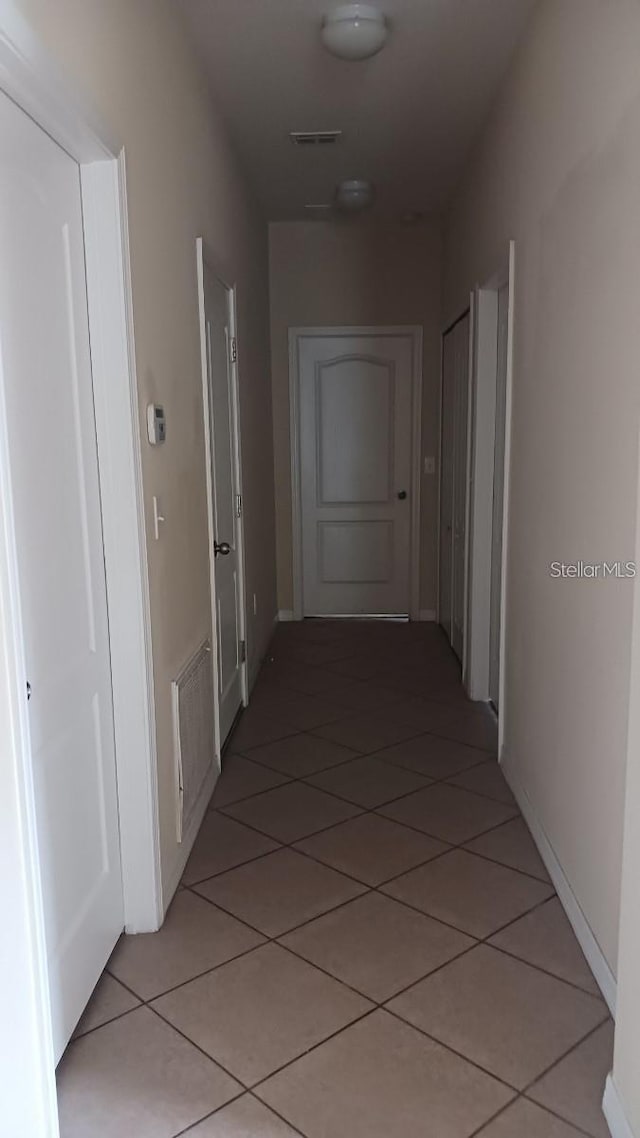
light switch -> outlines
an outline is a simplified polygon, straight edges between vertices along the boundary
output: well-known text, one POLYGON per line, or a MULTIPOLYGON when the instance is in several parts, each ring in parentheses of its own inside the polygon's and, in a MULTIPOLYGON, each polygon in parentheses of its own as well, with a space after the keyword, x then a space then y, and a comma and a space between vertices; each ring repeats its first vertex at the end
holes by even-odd
POLYGON ((424 475, 435 475, 435 456, 429 456, 424 458, 424 475))
POLYGON ((155 404, 149 404, 147 408, 147 427, 149 443, 154 446, 163 443, 166 439, 166 419, 164 409, 162 406, 155 404))

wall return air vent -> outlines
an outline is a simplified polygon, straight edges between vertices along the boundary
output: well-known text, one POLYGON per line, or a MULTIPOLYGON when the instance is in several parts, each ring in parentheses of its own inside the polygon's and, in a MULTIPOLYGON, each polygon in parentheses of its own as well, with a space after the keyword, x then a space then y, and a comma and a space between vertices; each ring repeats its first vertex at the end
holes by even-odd
POLYGON ((289 135, 291 141, 295 146, 304 147, 312 147, 334 145, 342 138, 342 131, 338 130, 332 131, 292 131, 289 135))

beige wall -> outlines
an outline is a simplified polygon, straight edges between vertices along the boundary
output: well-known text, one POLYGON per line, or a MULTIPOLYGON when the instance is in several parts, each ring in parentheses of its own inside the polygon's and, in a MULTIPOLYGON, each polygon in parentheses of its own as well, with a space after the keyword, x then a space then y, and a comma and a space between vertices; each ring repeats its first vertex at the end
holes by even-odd
POLYGON ((202 76, 172 0, 21 0, 21 10, 83 100, 88 99, 108 129, 126 148, 136 354, 141 420, 148 400, 161 401, 167 412, 167 443, 153 450, 143 439, 143 468, 148 540, 158 749, 162 862, 165 881, 173 876, 178 850, 176 845, 170 683, 178 668, 210 631, 209 568, 195 250, 195 238, 201 234, 237 284, 248 596, 258 595, 258 616, 249 618, 249 650, 253 660, 265 650, 275 614, 271 405, 269 370, 267 232, 215 115, 202 76), (152 538, 151 495, 160 495, 166 520, 159 543, 152 538))
POLYGON ((508 238, 516 240, 514 384, 507 615, 507 683, 504 710, 506 760, 527 793, 611 969, 616 970, 633 585, 627 581, 552 580, 547 567, 552 560, 624 560, 634 557, 638 412, 640 408, 640 9, 634 0, 544 0, 535 10, 531 26, 450 209, 445 232, 445 315, 452 318, 464 304, 470 286, 487 279, 502 260, 508 238))
MULTIPOLYGON (((272 366, 278 581, 278 609, 293 609, 288 366, 288 327, 301 326, 418 324, 423 326, 423 455, 438 455, 440 295, 440 235, 438 223, 425 221, 415 226, 377 225, 365 218, 341 222, 273 223, 269 226, 272 366)), ((421 609, 435 610, 437 518, 437 478, 422 476, 421 609)))

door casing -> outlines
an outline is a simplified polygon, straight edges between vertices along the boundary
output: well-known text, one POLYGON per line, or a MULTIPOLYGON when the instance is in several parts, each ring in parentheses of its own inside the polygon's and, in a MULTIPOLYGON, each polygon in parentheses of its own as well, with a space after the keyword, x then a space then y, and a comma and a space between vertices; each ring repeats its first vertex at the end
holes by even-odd
MULTIPOLYGON (((210 396, 206 349, 204 264, 216 277, 228 292, 230 338, 237 343, 236 285, 231 282, 233 278, 210 252, 203 238, 197 237, 196 252, 199 311, 206 472, 211 601, 212 642, 217 645, 217 601, 214 546, 215 537, 214 520, 214 501, 212 477, 212 443, 210 425, 210 396)), ((231 381, 232 421, 234 436, 233 443, 236 483, 241 500, 240 516, 236 518, 236 539, 238 554, 240 637, 247 646, 247 630, 245 566, 244 511, 242 491, 242 463, 238 364, 236 347, 235 357, 229 361, 229 373, 231 381)), ((219 683, 218 652, 213 652, 213 669, 216 745, 216 758, 220 766, 222 745, 218 699, 219 683)), ((248 650, 241 665, 241 689, 243 706, 247 706, 249 698, 248 671, 248 650)))
MULTIPOLYGON (((127 222, 125 156, 121 141, 96 121, 93 110, 74 97, 63 83, 18 9, 8 1, 0 17, 0 88, 80 165, 85 234, 88 301, 110 634, 121 851, 126 929, 131 932, 154 931, 164 918, 159 843, 155 726, 146 541, 144 518, 127 222)), ((0 999, 20 974, 25 979, 24 1021, 11 1022, 12 1047, 7 1049, 3 1105, 5 1120, 17 1119, 15 1128, 38 1138, 57 1138, 58 1126, 44 928, 28 721, 25 698, 26 680, 18 586, 19 580, 8 455, 4 389, 0 360, 0 603, 0 703, 9 727, 3 738, 0 790, 13 809, 0 875, 19 920, 12 930, 10 959, 0 979, 0 999)))
POLYGON ((292 536, 293 620, 303 620, 302 496, 301 491, 299 360, 299 344, 305 338, 348 336, 384 337, 396 335, 411 336, 413 343, 412 393, 412 434, 410 555, 410 619, 420 620, 420 509, 422 418, 422 327, 417 325, 405 326, 362 326, 294 327, 289 329, 290 459, 292 510, 292 536))
POLYGON ((470 504, 469 584, 467 622, 468 633, 463 675, 464 686, 473 700, 489 700, 489 657, 492 519, 496 395, 498 291, 509 283, 505 403, 504 478, 502 524, 502 555, 500 617, 499 751, 501 757, 504 731, 506 659, 507 576, 510 468, 515 262, 515 243, 511 241, 500 266, 485 282, 474 290, 472 308, 474 314, 472 364, 473 413, 471 426, 472 440, 472 492, 470 504))
MULTIPOLYGON (((469 525, 469 480, 471 445, 472 383, 472 348, 474 336, 474 311, 472 302, 460 315, 443 329, 441 335, 440 374, 440 419, 438 468, 439 472, 438 497, 437 601, 436 618, 453 644, 454 578, 454 559, 455 547, 452 516, 451 537, 443 532, 443 481, 442 472, 444 452, 444 428, 445 338, 465 320, 469 321, 469 354, 466 399, 466 416, 467 426, 464 453, 458 464, 464 472, 465 495, 464 500, 464 538, 462 550, 463 590, 463 605, 462 650, 459 657, 463 667, 467 642, 468 568, 470 532, 469 525), (441 579, 441 554, 444 541, 449 541, 451 547, 449 593, 450 612, 446 614, 442 610, 443 583, 441 579)), ((451 443, 455 447, 455 423, 455 391, 452 407, 452 428, 451 443)), ((455 358, 454 354, 454 381, 455 385, 455 358)))

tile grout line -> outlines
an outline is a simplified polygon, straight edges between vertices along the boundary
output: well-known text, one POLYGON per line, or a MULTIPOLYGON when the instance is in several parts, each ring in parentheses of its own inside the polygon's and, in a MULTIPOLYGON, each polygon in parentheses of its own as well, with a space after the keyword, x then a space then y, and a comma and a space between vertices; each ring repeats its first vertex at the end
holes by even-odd
MULTIPOLYGON (((456 775, 431 780, 424 786, 393 799, 384 801, 375 807, 365 807, 350 800, 341 797, 332 792, 311 784, 311 789, 316 789, 356 808, 360 812, 349 818, 334 822, 318 831, 314 831, 288 843, 276 838, 264 831, 259 830, 251 824, 228 813, 228 807, 235 806, 276 790, 282 789, 292 783, 302 783, 309 786, 306 780, 309 776, 300 777, 289 775, 286 781, 278 786, 262 791, 255 792, 237 800, 219 806, 212 804, 215 791, 213 792, 211 802, 207 809, 205 816, 211 813, 220 813, 234 821, 246 826, 263 836, 269 837, 275 841, 279 841, 281 845, 295 848, 295 843, 305 841, 320 834, 348 823, 363 815, 373 815, 380 818, 436 841, 442 842, 452 849, 461 849, 494 864, 502 866, 533 880, 546 884, 550 884, 549 878, 543 878, 520 868, 498 860, 478 851, 467 848, 470 844, 496 830, 508 825, 517 820, 522 821, 527 829, 525 819, 515 803, 514 806, 515 812, 512 817, 505 819, 494 826, 471 837, 460 843, 452 843, 408 823, 386 815, 382 813, 383 808, 411 795, 434 786, 449 785, 454 789, 469 793, 498 805, 507 806, 512 805, 460 786, 449 781, 456 775)), ((351 763, 353 759, 347 759, 341 763, 325 768, 321 768, 317 773, 323 773, 351 763)), ((458 773, 465 773, 485 765, 487 760, 481 760, 458 773)), ((235 867, 210 875, 210 878, 200 879, 203 881, 220 875, 220 873, 229 872, 235 867)), ((354 755, 355 759, 362 758, 375 757, 377 753, 373 752, 369 755, 354 755)), ((239 752, 234 752, 239 758, 249 758, 246 754, 239 752)), ((420 863, 403 872, 410 872, 412 868, 420 868, 420 863)), ((258 860, 262 855, 247 860, 249 861, 258 860)), ((412 771, 412 768, 401 767, 402 770, 412 771)), ((277 771, 277 768, 268 767, 269 770, 277 771)), ((396 765, 389 763, 390 767, 396 765)), ((497 760, 488 760, 492 761, 497 763, 497 760)), ((430 777, 424 775, 425 779, 430 777)), ((395 879, 390 877, 389 881, 395 879)))
MULTIPOLYGON (((318 970, 332 980, 359 997, 368 1001, 372 1006, 368 1011, 379 1010, 383 1010, 388 1011, 401 1021, 419 1030, 430 1038, 434 1039, 441 1045, 458 1054, 453 1048, 439 1040, 410 1021, 406 1020, 399 1013, 393 1012, 387 1005, 394 1000, 422 982, 441 971, 450 964, 471 952, 482 945, 487 944, 488 938, 496 934, 492 932, 483 938, 478 938, 453 926, 446 926, 459 933, 466 936, 474 942, 469 945, 426 973, 419 976, 404 987, 388 996, 383 1000, 376 1000, 359 989, 355 988, 340 977, 337 976, 314 961, 308 959, 288 945, 282 943, 282 938, 301 929, 319 919, 342 908, 346 907, 354 901, 378 891, 375 889, 368 889, 356 898, 351 898, 346 901, 319 915, 308 919, 300 924, 275 935, 271 936, 251 925, 246 921, 238 917, 222 906, 218 905, 207 898, 201 898, 228 915, 239 921, 263 938, 262 943, 254 945, 215 965, 210 968, 171 987, 146 999, 142 998, 125 984, 122 985, 142 1002, 136 1008, 130 1009, 113 1019, 119 1019, 137 1010, 141 1006, 148 1006, 164 1019, 166 1018, 153 1006, 154 1002, 162 998, 163 996, 171 994, 183 987, 185 987, 203 977, 217 971, 225 966, 264 947, 268 944, 274 944, 307 965, 318 970)), ((561 983, 564 983, 573 988, 577 987, 567 981, 548 973, 544 973, 561 983)), ((542 906, 546 901, 539 902, 525 913, 521 916, 526 916, 537 908, 542 906)), ((405 907, 412 909, 420 915, 429 917, 429 915, 409 905, 405 907)), ((533 968, 538 971, 544 971, 536 966, 528 964, 525 960, 519 962, 533 968)), ((606 1019, 602 1021, 594 1028, 590 1030, 588 1035, 599 1028, 606 1019)), ((99 1025, 88 1032, 83 1034, 89 1034, 93 1031, 99 1030, 103 1025, 99 1025)), ((478 1067, 474 1061, 465 1056, 460 1056, 478 1067)), ((434 920, 438 923, 445 924, 436 918, 428 918, 434 920)), ((115 974, 109 973, 115 980, 119 979, 115 974)), ((576 989, 585 995, 590 995, 581 989, 576 989)), ((518 917, 508 923, 510 924, 522 918, 518 917)), ((532 1081, 535 1082, 543 1076, 542 1074, 532 1081)), ((172 1020, 166 1019, 166 1022, 172 1024, 172 1020)), ((346 1030, 347 1024, 346 1027, 339 1030, 346 1030)), ((506 924, 503 928, 509 927, 506 924)), ((480 1070, 485 1070, 481 1066, 480 1070)), ((506 1085, 511 1086, 508 1082, 506 1085)), ((402 901, 398 903, 404 904, 402 901)), ((562 1061, 560 1059, 555 1062, 562 1061)), ((598 997, 591 997, 595 999, 598 997)), ((107 1022, 114 1022, 112 1020, 107 1022)), ((497 1076, 491 1075, 495 1078, 497 1076)), ((491 1074, 491 1072, 485 1072, 491 1074)))
MULTIPOLYGON (((451 957, 435 968, 420 976, 404 987, 381 1001, 375 1000, 368 996, 360 990, 355 988, 323 967, 301 955, 289 946, 281 943, 280 938, 287 936, 324 915, 346 906, 358 898, 351 898, 325 913, 319 915, 272 937, 265 934, 247 922, 237 917, 221 906, 217 906, 214 902, 209 902, 217 908, 244 924, 254 932, 264 938, 261 944, 255 945, 212 967, 199 974, 147 999, 143 999, 125 984, 122 985, 142 1002, 135 1008, 127 1011, 106 1022, 112 1022, 116 1019, 121 1019, 142 1007, 148 1007, 165 1022, 172 1027, 189 1042, 193 1043, 200 1051, 215 1063, 231 1077, 242 1084, 245 1090, 250 1090, 252 1086, 246 1085, 231 1072, 226 1069, 219 1061, 209 1054, 176 1026, 170 1019, 166 1017, 154 1006, 154 1002, 205 976, 217 971, 232 962, 250 954, 269 944, 274 944, 308 966, 316 969, 334 982, 360 998, 366 1000, 371 1005, 363 1015, 350 1022, 307 1050, 312 1050, 346 1030, 353 1024, 375 1011, 385 1011, 407 1026, 416 1030, 425 1036, 472 1065, 476 1067, 484 1073, 497 1080, 519 1095, 523 1095, 540 1078, 565 1058, 568 1054, 582 1043, 591 1034, 597 1030, 605 1022, 607 1017, 588 1032, 586 1036, 576 1042, 564 1055, 560 1057, 526 1087, 525 1091, 521 1091, 473 1060, 459 1052, 457 1050, 410 1021, 388 1007, 389 1003, 432 976, 441 971, 448 966, 487 942, 488 937, 480 939, 472 936, 473 943, 451 957)), ((272 1073, 254 1085, 256 1086, 270 1078, 296 1061, 309 1051, 307 1051, 297 1056, 282 1067, 272 1073)), ((370 889, 359 896, 362 897, 378 891, 374 889, 370 889)), ((89 1034, 100 1029, 105 1023, 94 1028, 85 1034, 89 1034)), ((527 912, 531 912, 546 902, 542 901, 527 912)), ((557 977, 552 977, 555 979, 575 987, 557 977)), ((423 916, 429 916, 418 910, 414 910, 423 916)), ((113 973, 109 973, 114 979, 119 980, 113 973)), ((532 965, 528 965, 539 971, 543 971, 532 965)), ((451 926, 457 932, 463 931, 451 926)), ((519 961, 526 965, 527 961, 519 961)), ((487 935, 494 936, 495 932, 487 935)), ((208 898, 201 898, 208 901, 208 898)), ((430 918, 437 921, 437 918, 430 918)), ((470 936, 467 932, 465 936, 470 936)), ((517 917, 514 921, 521 918, 517 917)), ((583 990, 579 989, 584 995, 583 990)))
MULTIPOLYGON (((529 1103, 532 1101, 525 1098, 524 1093, 518 1093, 518 1095, 504 1106, 495 1114, 470 1135, 469 1138, 482 1138, 483 1131, 519 1102, 523 1100, 529 1103)), ((559 1115, 553 1110, 535 1103, 540 1109, 549 1113, 552 1117, 576 1130, 576 1134, 584 1136, 584 1138, 595 1138, 590 1134, 581 1127, 574 1123, 570 1123, 559 1115)))
POLYGON ((605 1014, 602 1020, 592 1028, 591 1028, 565 1052, 525 1086, 521 1092, 522 1096, 527 1098, 538 1105, 543 1105, 529 1098, 529 1093, 536 1084, 544 1078, 555 1068, 564 1061, 607 1023, 611 1016, 605 1004, 605 1014))
MULTIPOLYGON (((116 1019, 121 1019, 142 1007, 147 1007, 187 1042, 193 1046, 243 1088, 241 1092, 209 1114, 205 1118, 211 1117, 242 1096, 247 1093, 251 1094, 269 1109, 273 1109, 270 1104, 266 1103, 255 1094, 256 1089, 309 1054, 338 1036, 377 1011, 385 1012, 407 1027, 414 1030, 440 1047, 453 1054, 462 1061, 469 1064, 479 1070, 488 1077, 504 1086, 509 1090, 514 1092, 514 1096, 498 1114, 483 1122, 479 1130, 473 1132, 472 1138, 476 1135, 481 1134, 482 1129, 486 1126, 495 1118, 520 1098, 525 1098, 538 1106, 542 1105, 528 1097, 528 1092, 538 1081, 544 1077, 560 1063, 564 1061, 572 1052, 576 1050, 592 1035, 601 1028, 608 1018, 606 1014, 604 1019, 579 1039, 564 1053, 532 1080, 524 1089, 520 1089, 472 1059, 457 1050, 437 1037, 431 1034, 417 1024, 403 1018, 399 1013, 388 1007, 388 1003, 400 996, 413 987, 445 968, 450 964, 468 954, 485 942, 485 940, 479 940, 426 974, 392 995, 385 1001, 375 1001, 357 989, 353 988, 345 982, 320 966, 306 959, 288 946, 280 944, 277 937, 266 939, 262 945, 257 945, 229 959, 189 980, 147 1000, 142 1000, 138 1007, 121 1014, 108 1022, 112 1022, 116 1019), (182 987, 203 976, 222 968, 224 964, 229 963, 263 947, 268 943, 275 944, 309 966, 317 969, 329 978, 359 997, 365 999, 372 1005, 362 1014, 296 1056, 255 1083, 246 1084, 236 1075, 230 1071, 216 1058, 211 1055, 153 1006, 153 1001, 182 987)), ((540 1107, 569 1125, 575 1126, 574 1123, 546 1107, 540 1107)), ((186 1134, 204 1119, 200 1119, 189 1126, 186 1131, 182 1131, 174 1138, 180 1138, 181 1134, 186 1134)), ((589 1133, 578 1127, 581 1133, 585 1134, 587 1138, 593 1138, 589 1133)), ((92 1029, 85 1035, 100 1029, 104 1024, 92 1029)), ((278 935, 283 936, 297 930, 293 929, 278 935)), ((277 1115, 290 1126, 289 1120, 280 1115, 277 1115)), ((134 995, 134 991, 123 984, 134 995)), ((247 926, 256 931, 252 926, 247 926)), ((529 965, 536 968, 537 966, 529 965)))
MULTIPOLYGON (((466 849, 466 843, 485 836, 521 815, 516 815, 482 831, 470 838, 465 840, 465 843, 451 843, 428 832, 411 825, 405 821, 401 822, 382 814, 377 810, 359 808, 356 813, 349 818, 334 822, 329 825, 313 831, 303 836, 296 838, 289 842, 280 840, 261 830, 251 823, 244 821, 240 823, 261 836, 269 838, 273 841, 279 841, 281 848, 290 849, 324 865, 327 864, 305 851, 298 848, 297 844, 329 832, 333 829, 361 817, 371 815, 396 824, 412 832, 440 843, 447 847, 413 867, 389 878, 384 884, 388 884, 397 879, 428 863, 456 850, 462 850, 472 856, 500 865, 504 868, 527 878, 532 878, 527 873, 498 862, 466 849)), ((207 878, 202 879, 196 884, 201 884, 205 881, 222 875, 227 872, 232 872, 236 868, 241 868, 242 863, 238 863, 238 865, 211 875, 207 878)), ((272 850, 248 860, 253 861, 279 851, 272 850)), ((551 887, 555 894, 555 890, 551 883, 542 881, 536 877, 531 879, 551 887)), ((340 872, 343 876, 352 877, 346 871, 334 870, 334 872, 340 872)), ((232 817, 221 811, 217 811, 227 817, 232 817)), ((233 822, 241 820, 232 818, 233 822)), ((210 812, 215 812, 215 808, 210 812)), ((360 879, 352 878, 357 881, 360 879)))
POLYGON ((249 1090, 245 1090, 231 1100, 217 1108, 211 1112, 190 1125, 185 1129, 172 1136, 172 1138, 188 1138, 189 1133, 193 1131, 204 1122, 214 1118, 229 1106, 248 1096, 258 1105, 270 1111, 296 1134, 303 1138, 308 1138, 300 1129, 290 1122, 273 1107, 266 1104, 249 1090))
MULTIPOLYGON (((389 768, 424 780, 424 785, 382 801, 376 805, 362 808, 370 810, 377 810, 426 789, 444 785, 498 805, 517 808, 515 800, 507 801, 471 788, 460 785, 452 780, 482 767, 491 765, 500 768, 496 758, 487 751, 487 759, 482 759, 449 775, 437 778, 422 773, 414 768, 398 764, 380 757, 381 751, 357 753, 339 762, 320 768, 305 775, 294 775, 283 772, 260 760, 253 759, 247 752, 236 751, 229 756, 242 758, 272 773, 280 776, 283 780, 279 785, 250 793, 221 805, 207 808, 223 810, 227 808, 276 791, 293 782, 306 785, 352 805, 363 806, 363 804, 340 794, 335 790, 327 788, 312 781, 319 776, 341 771, 359 761, 371 759, 389 768)), ((298 735, 308 735, 308 732, 299 732, 298 735)), ((298 734, 287 738, 296 739, 298 734)), ((214 789, 211 800, 216 794, 214 789)))
POLYGON ((236 1095, 205 1115, 199 1118, 185 1128, 170 1137, 173 1138, 183 1138, 183 1136, 187 1136, 203 1123, 207 1121, 226 1108, 240 1101, 248 1093, 244 1088, 236 1095))
MULTIPOLYGON (((478 1069, 504 1086, 515 1095, 493 1118, 497 1117, 521 1098, 534 1102, 526 1094, 540 1080, 602 1027, 608 1017, 605 1013, 603 1020, 578 1040, 563 1054, 522 1090, 515 1087, 391 1010, 386 1005, 481 945, 487 944, 491 938, 544 905, 556 895, 553 886, 532 874, 466 848, 465 842, 444 843, 446 848, 422 862, 416 864, 373 886, 324 862, 305 850, 297 849, 295 842, 301 842, 330 831, 360 817, 372 815, 400 826, 409 831, 442 842, 441 838, 381 813, 382 809, 436 785, 449 785, 452 789, 475 795, 476 797, 506 807, 508 804, 480 792, 455 784, 452 779, 458 776, 456 774, 433 780, 412 768, 402 766, 380 758, 380 752, 388 747, 378 748, 378 751, 361 752, 348 747, 354 754, 340 763, 319 769, 306 776, 292 776, 269 766, 269 764, 253 758, 247 751, 269 744, 258 744, 236 753, 246 760, 280 775, 285 780, 278 786, 237 799, 221 806, 208 806, 208 812, 229 818, 246 826, 249 830, 278 842, 276 848, 190 884, 181 887, 200 899, 205 901, 249 929, 261 938, 261 942, 146 1000, 143 1000, 114 974, 109 972, 108 966, 105 970, 127 991, 139 1001, 136 1007, 108 1020, 78 1037, 79 1039, 143 1007, 149 1007, 154 1014, 212 1062, 241 1088, 240 1092, 199 1120, 192 1123, 173 1137, 187 1135, 208 1118, 213 1117, 230 1104, 249 1094, 257 1102, 264 1103, 255 1090, 266 1082, 302 1059, 307 1055, 333 1040, 341 1034, 380 1010, 392 1016, 399 1022, 433 1041, 439 1046, 456 1055, 464 1062, 478 1069), (248 1084, 229 1071, 216 1059, 196 1043, 154 1007, 152 1003, 193 982, 222 968, 227 965, 272 943, 305 964, 321 973, 345 989, 368 1002, 371 1006, 362 1014, 296 1056, 255 1083, 248 1084), (363 899, 375 893, 418 914, 469 937, 474 941, 463 950, 382 1001, 374 1000, 333 974, 330 971, 303 956, 282 942, 282 939, 326 916, 355 903, 358 899, 363 899), (462 850, 470 855, 510 870, 532 881, 536 881, 551 888, 552 893, 499 928, 480 938, 438 918, 382 890, 395 881, 443 857, 455 850, 462 850), (269 936, 197 890, 209 881, 214 881, 226 873, 232 873, 244 865, 252 864, 285 849, 306 857, 313 862, 357 884, 362 892, 274 936, 269 936), (298 782, 356 808, 356 814, 286 843, 227 813, 227 809, 265 794, 298 782), (400 770, 410 771, 416 777, 424 778, 425 785, 401 795, 388 799, 374 807, 363 807, 330 790, 308 781, 326 771, 350 765, 358 759, 377 758, 380 762, 387 762, 389 766, 396 766, 400 770)), ((359 645, 358 650, 313 664, 294 654, 292 658, 293 662, 309 668, 324 671, 345 681, 345 686, 348 687, 349 683, 385 687, 384 680, 381 682, 376 675, 371 677, 350 676, 348 673, 341 673, 331 666, 364 655, 359 645)), ((326 736, 317 734, 322 728, 367 714, 366 709, 345 708, 345 713, 322 724, 310 728, 298 727, 289 734, 282 735, 270 742, 276 745, 299 735, 308 735, 328 743, 335 742, 326 736)), ((483 751, 486 756, 463 770, 461 773, 478 768, 486 763, 496 761, 492 751, 467 743, 437 730, 426 731, 423 729, 404 739, 388 745, 389 748, 427 735, 436 739, 444 739, 462 747, 483 751)), ((487 945, 501 953, 594 999, 599 999, 576 984, 559 977, 543 968, 524 960, 514 954, 495 945, 487 945)), ((468 843, 489 834, 522 817, 518 810, 511 818, 505 819, 467 840, 468 843)), ((331 703, 331 695, 325 697, 321 693, 307 693, 286 687, 286 683, 282 686, 310 699, 318 699, 320 703, 324 697, 327 703, 331 703)), ((445 701, 438 703, 437 699, 421 697, 413 693, 405 697, 405 703, 412 699, 435 703, 440 707, 449 707, 445 701)), ((304 1138, 303 1133, 267 1103, 264 1105, 298 1134, 304 1138)), ((411 643, 428 646, 429 638, 426 636, 418 638, 411 643)), ((479 1134, 493 1119, 486 1120, 474 1134, 479 1134)), ((573 1126, 576 1125, 550 1110, 549 1113, 573 1126)), ((390 708, 390 719, 393 720, 393 702, 383 706, 390 708)), ((451 704, 452 726, 455 723, 455 707, 451 704)), ((477 714, 467 707, 465 714, 477 714)), ((578 1127, 578 1130, 589 1138, 588 1133, 578 1127)), ((399 697, 397 701, 398 706, 404 701, 399 697)), ((387 690, 399 691, 400 689, 387 688, 387 690)))

